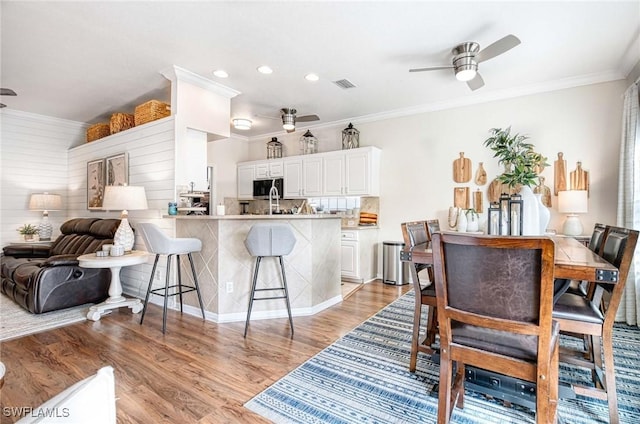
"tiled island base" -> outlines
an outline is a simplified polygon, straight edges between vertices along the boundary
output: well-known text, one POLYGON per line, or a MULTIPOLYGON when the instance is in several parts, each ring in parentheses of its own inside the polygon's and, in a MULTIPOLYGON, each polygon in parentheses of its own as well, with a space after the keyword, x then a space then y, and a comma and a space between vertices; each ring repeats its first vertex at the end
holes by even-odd
MULTIPOLYGON (((244 321, 248 307, 250 290, 256 258, 250 256, 243 243, 252 224, 268 220, 290 223, 296 238, 296 244, 292 253, 284 257, 284 262, 293 316, 312 315, 341 301, 341 227, 341 219, 335 218, 302 215, 286 216, 235 215, 231 216, 194 216, 176 217, 176 237, 197 237, 203 241, 202 251, 193 255, 208 320, 219 322, 244 321)), ((283 299, 255 301, 252 313, 252 320, 287 316, 286 306, 283 299)), ((280 270, 277 258, 263 258, 260 267, 258 287, 278 287, 281 283, 280 270)), ((185 312, 198 315, 200 311, 195 293, 185 295, 185 312)), ((181 257, 183 271, 188 270, 188 259, 181 257)), ((182 279, 190 278, 190 272, 182 272, 182 279)))

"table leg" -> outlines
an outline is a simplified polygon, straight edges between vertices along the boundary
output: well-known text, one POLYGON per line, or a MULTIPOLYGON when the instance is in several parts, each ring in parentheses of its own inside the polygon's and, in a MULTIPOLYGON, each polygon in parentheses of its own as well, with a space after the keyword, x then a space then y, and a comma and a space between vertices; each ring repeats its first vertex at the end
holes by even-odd
POLYGON ((132 313, 139 313, 144 308, 140 300, 141 299, 128 299, 122 296, 122 287, 120 279, 121 266, 110 267, 111 273, 111 280, 108 293, 109 297, 107 300, 101 303, 90 307, 86 318, 93 321, 98 321, 105 312, 122 307, 129 307, 132 311, 132 313))

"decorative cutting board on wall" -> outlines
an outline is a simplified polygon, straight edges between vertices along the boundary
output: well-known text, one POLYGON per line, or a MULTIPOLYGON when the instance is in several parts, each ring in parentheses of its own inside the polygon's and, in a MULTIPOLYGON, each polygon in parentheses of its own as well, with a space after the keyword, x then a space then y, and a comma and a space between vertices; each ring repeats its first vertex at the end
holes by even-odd
POLYGON ((554 195, 557 196, 559 191, 563 191, 567 190, 566 173, 566 160, 564 160, 562 152, 558 152, 558 159, 554 163, 554 195))
POLYGON ((469 182, 471 179, 471 168, 472 164, 470 159, 464 157, 464 152, 460 152, 460 157, 453 162, 453 178, 454 182, 461 183, 469 182))
POLYGON ((469 209, 469 205, 470 201, 469 196, 469 187, 454 187, 454 206, 464 209, 469 209))
POLYGON ((487 176, 486 172, 483 167, 483 162, 479 162, 477 170, 476 169, 475 179, 474 181, 476 185, 485 185, 487 182, 487 176))

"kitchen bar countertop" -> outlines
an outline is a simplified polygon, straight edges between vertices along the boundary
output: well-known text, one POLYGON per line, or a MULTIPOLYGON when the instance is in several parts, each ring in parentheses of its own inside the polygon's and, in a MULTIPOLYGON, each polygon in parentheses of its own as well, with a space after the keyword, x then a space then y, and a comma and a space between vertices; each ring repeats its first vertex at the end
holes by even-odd
POLYGON ((244 215, 163 215, 163 218, 171 218, 191 220, 264 220, 262 219, 271 220, 275 219, 282 220, 313 219, 341 219, 341 216, 329 214, 312 214, 310 215, 294 214, 254 215, 250 214, 244 215))

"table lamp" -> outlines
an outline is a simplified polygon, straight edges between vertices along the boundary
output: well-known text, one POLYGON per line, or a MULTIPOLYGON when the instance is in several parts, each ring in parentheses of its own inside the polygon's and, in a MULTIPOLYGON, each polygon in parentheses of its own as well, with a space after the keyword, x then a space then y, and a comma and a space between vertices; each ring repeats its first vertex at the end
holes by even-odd
POLYGON ((132 229, 128 222, 128 210, 144 210, 148 208, 144 186, 130 186, 124 185, 122 186, 106 186, 105 189, 102 208, 106 210, 122 210, 121 217, 121 223, 114 237, 114 244, 124 246, 125 252, 130 252, 134 244, 134 234, 132 229))
POLYGON ((568 191, 558 191, 558 211, 561 213, 566 213, 567 217, 563 226, 563 234, 570 236, 575 236, 583 234, 583 226, 577 214, 588 213, 588 192, 585 190, 570 190, 568 191))
POLYGON ((48 217, 49 211, 55 211, 60 210, 62 205, 61 196, 56 194, 51 194, 44 192, 46 193, 38 193, 30 195, 29 210, 39 211, 43 211, 43 216, 38 228, 39 239, 45 241, 51 240, 52 233, 53 229, 48 217))

